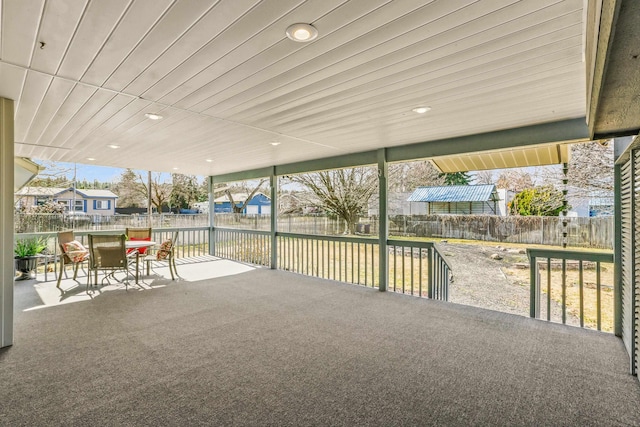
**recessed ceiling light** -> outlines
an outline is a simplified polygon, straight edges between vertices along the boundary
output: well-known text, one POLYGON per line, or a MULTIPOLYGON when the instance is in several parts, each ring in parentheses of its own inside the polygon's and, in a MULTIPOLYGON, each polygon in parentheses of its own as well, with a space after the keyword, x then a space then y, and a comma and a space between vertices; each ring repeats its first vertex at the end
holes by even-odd
POLYGON ((107 146, 110 148, 115 149, 121 148, 120 147, 119 145, 111 144, 107 146))
POLYGON ((317 37, 318 33, 317 29, 310 24, 302 23, 297 23, 292 25, 287 28, 286 33, 287 37, 292 40, 298 42, 307 42, 311 41, 317 37))
POLYGON ((205 161, 210 163, 214 160, 211 159, 206 159, 205 161))
POLYGON ((173 170, 178 170, 178 167, 173 167, 173 170))
POLYGON ((422 106, 412 109, 412 111, 419 114, 423 114, 431 110, 431 107, 423 106, 422 106))
POLYGON ((96 159, 91 157, 87 157, 89 158, 85 158, 90 161, 95 161, 96 159))
POLYGON ((163 116, 156 113, 146 113, 145 116, 146 117, 149 119, 154 120, 159 120, 163 118, 163 116))
POLYGON ((277 146, 281 144, 281 142, 274 141, 269 143, 271 144, 269 145, 276 146, 277 146))

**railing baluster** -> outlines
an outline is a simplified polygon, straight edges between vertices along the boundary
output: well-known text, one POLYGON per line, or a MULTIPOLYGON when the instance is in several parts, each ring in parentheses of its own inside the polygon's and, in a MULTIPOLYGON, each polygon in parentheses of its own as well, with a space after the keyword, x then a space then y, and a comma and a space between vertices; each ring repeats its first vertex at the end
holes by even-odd
POLYGON ((321 259, 322 269, 322 278, 324 278, 326 277, 325 272, 326 274, 325 265, 325 240, 321 240, 322 246, 322 255, 321 259))
POLYGON ((433 248, 430 246, 428 249, 428 258, 427 256, 428 264, 428 298, 433 298, 433 248))
POLYGON ((419 264, 418 268, 419 268, 418 274, 419 282, 419 287, 418 296, 420 297, 424 296, 422 294, 422 285, 423 281, 422 274, 422 268, 423 252, 423 248, 419 248, 419 264))
POLYGON ((371 244, 371 286, 374 287, 376 286, 375 281, 375 273, 376 269, 373 267, 375 266, 374 255, 375 249, 374 251, 374 246, 375 245, 371 244))
POLYGON ((550 321, 551 317, 551 258, 547 258, 547 320, 550 321))
POLYGON ((583 261, 579 259, 579 294, 580 316, 580 326, 584 328, 584 299, 583 266, 583 261))
POLYGON ((396 291, 397 281, 397 246, 393 244, 393 264, 394 268, 393 279, 393 288, 394 292, 396 291))
POLYGON ((411 277, 411 283, 410 281, 411 287, 411 295, 415 294, 414 293, 414 248, 412 247, 410 248, 411 252, 411 260, 410 258, 411 267, 410 271, 411 277))
POLYGON ((341 264, 342 257, 342 242, 338 242, 338 257, 337 261, 338 265, 338 280, 341 281, 342 281, 342 262, 341 264))
POLYGON ((367 286, 367 264, 368 257, 367 256, 367 250, 368 244, 365 244, 364 246, 365 250, 364 259, 365 260, 364 264, 365 268, 364 285, 367 286))
POLYGON ((566 325, 566 259, 563 259, 562 262, 562 323, 566 325))
POLYGON ((597 330, 600 331, 601 329, 601 265, 599 260, 596 265, 596 274, 597 306, 597 330))
POLYGON ((406 272, 405 271, 406 257, 406 253, 405 251, 406 249, 403 245, 402 250, 402 258, 401 256, 402 264, 402 293, 405 293, 405 276, 406 272))
POLYGON ((352 241, 350 245, 351 249, 351 282, 354 283, 354 244, 352 241))
POLYGON ((308 239, 306 239, 305 244, 305 274, 310 276, 314 275, 312 270, 310 270, 310 256, 312 260, 312 258, 310 246, 310 244, 312 249, 312 244, 313 242, 308 239))
POLYGON ((357 265, 358 277, 357 284, 361 284, 361 278, 360 271, 361 273, 360 260, 361 244, 359 243, 358 242, 357 261, 357 265))

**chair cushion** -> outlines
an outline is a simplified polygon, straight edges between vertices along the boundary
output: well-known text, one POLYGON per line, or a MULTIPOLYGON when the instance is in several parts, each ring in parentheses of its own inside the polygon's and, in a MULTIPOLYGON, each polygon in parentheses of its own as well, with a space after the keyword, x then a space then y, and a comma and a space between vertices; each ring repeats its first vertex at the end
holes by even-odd
POLYGON ((84 261, 89 258, 89 252, 78 240, 74 240, 63 244, 64 251, 67 256, 75 263, 84 261))
POLYGON ((162 260, 166 259, 169 255, 171 251, 173 244, 172 240, 168 239, 161 244, 159 249, 156 255, 156 259, 158 260, 162 260))
MULTIPOLYGON (((143 248, 131 249, 127 249, 127 254, 129 254, 136 251, 137 250, 140 255, 145 255, 147 251, 148 247, 141 247, 143 248)), ((151 237, 142 238, 130 237, 129 240, 132 241, 151 241, 151 237)))

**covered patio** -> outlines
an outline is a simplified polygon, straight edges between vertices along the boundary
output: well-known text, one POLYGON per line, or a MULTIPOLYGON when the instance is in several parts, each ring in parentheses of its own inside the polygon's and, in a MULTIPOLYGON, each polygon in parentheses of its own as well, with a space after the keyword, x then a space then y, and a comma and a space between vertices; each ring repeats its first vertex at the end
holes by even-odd
MULTIPOLYGON (((96 1, 4 0, 0 44, 0 325, 1 421, 10 424, 203 424, 274 425, 343 424, 640 425, 639 384, 635 376, 639 355, 636 249, 640 156, 639 54, 640 3, 633 0, 318 1, 96 1), (433 243, 389 239, 387 219, 388 164, 416 159, 432 159, 445 172, 565 163, 568 143, 616 138, 615 336, 446 303, 450 268, 433 243), (194 272, 177 282, 156 281, 143 291, 117 289, 74 303, 48 305, 34 287, 13 285, 13 192, 15 156, 209 176, 210 212, 214 212, 212 188, 218 183, 260 178, 271 180, 269 230, 231 230, 218 226, 213 215, 204 232, 209 257, 203 277, 194 272), (369 238, 289 234, 278 230, 278 178, 286 175, 366 165, 378 169, 379 235, 369 238), (427 273, 417 287, 420 299, 385 291, 396 287, 396 257, 413 265, 414 253, 427 273), (334 259, 333 275, 324 272, 325 247, 334 259), (290 38, 302 22, 308 43, 290 38), (359 285, 363 271, 365 287, 342 285, 343 274, 359 285), (326 280, 293 274, 315 272, 326 280), (363 265, 354 255, 364 245, 363 265)), ((531 316, 537 317, 539 294, 531 287, 531 316)))
POLYGON ((263 268, 255 268, 215 258, 182 271, 192 276, 177 282, 156 277, 149 280, 145 290, 119 288, 76 303, 44 307, 34 288, 55 284, 22 282, 16 288, 16 318, 15 347, 0 354, 1 400, 0 420, 3 424, 58 425, 484 425, 636 425, 640 417, 640 385, 626 370, 627 357, 622 341, 610 334, 591 332, 507 314, 390 293, 263 268))

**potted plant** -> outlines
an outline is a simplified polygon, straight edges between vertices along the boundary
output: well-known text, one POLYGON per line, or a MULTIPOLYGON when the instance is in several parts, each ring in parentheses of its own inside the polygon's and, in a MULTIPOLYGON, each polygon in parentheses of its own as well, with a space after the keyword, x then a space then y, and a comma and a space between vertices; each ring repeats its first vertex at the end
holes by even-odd
POLYGON ((47 247, 46 239, 39 237, 33 237, 31 238, 20 239, 16 241, 14 249, 16 271, 21 273, 19 277, 15 280, 24 280, 32 277, 32 272, 37 268, 38 255, 44 251, 47 247))

